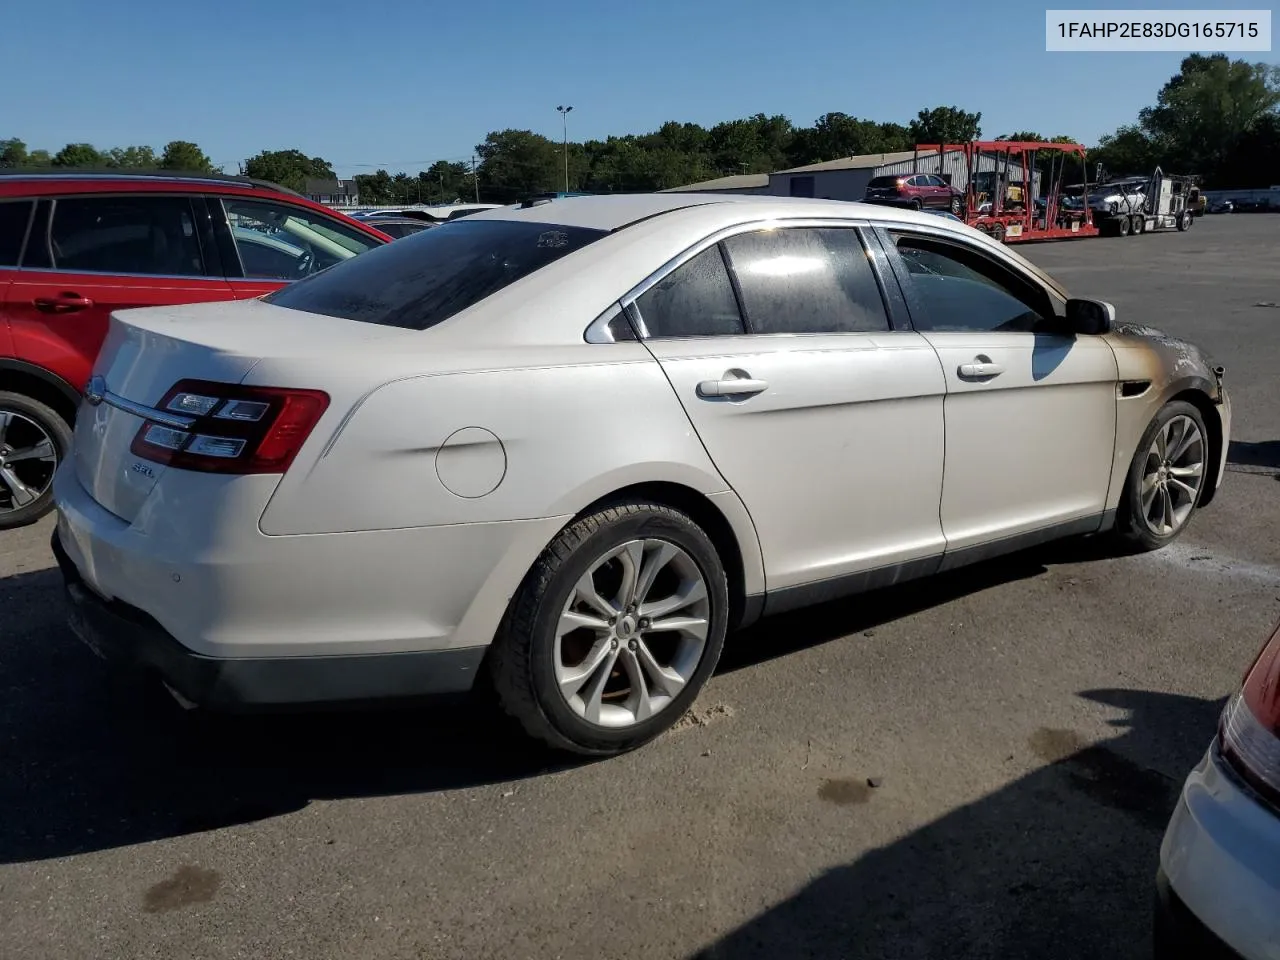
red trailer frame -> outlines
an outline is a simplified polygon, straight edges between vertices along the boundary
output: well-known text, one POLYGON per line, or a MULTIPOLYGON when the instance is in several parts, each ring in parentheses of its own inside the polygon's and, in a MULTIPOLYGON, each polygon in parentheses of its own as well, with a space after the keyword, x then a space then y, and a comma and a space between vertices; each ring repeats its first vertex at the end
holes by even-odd
POLYGON ((1005 243, 1099 236, 1099 231, 1085 196, 1080 210, 1063 208, 1061 187, 1067 166, 1072 157, 1079 158, 1081 183, 1088 183, 1086 152, 1082 145, 1028 141, 973 141, 961 144, 916 144, 916 172, 931 172, 919 169, 922 154, 936 154, 939 173, 943 173, 946 153, 961 153, 965 158, 966 180, 964 219, 966 223, 1005 243), (994 157, 996 186, 989 213, 979 213, 975 179, 982 155, 994 157), (1036 209, 1034 190, 1035 155, 1041 150, 1062 153, 1061 164, 1055 156, 1051 161, 1049 182, 1045 191, 1043 212, 1036 209), (1009 171, 1016 164, 1022 168, 1022 205, 1007 205, 1003 195, 1009 183, 1009 171))

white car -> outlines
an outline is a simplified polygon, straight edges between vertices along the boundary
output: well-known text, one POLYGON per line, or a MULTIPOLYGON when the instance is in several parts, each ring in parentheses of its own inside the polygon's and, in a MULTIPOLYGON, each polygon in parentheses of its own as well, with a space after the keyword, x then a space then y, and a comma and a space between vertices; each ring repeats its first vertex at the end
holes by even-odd
POLYGON ((1224 711, 1217 736, 1202 761, 1188 777, 1162 843, 1157 883, 1155 939, 1155 960, 1232 957, 1247 960, 1277 960, 1280 956, 1280 625, 1249 670, 1242 685, 1224 711))
POLYGON ((73 457, 58 470, 56 547, 81 635, 98 650, 155 668, 183 700, 221 707, 465 691, 487 670, 504 705, 531 734, 563 749, 601 755, 637 746, 679 719, 714 668, 727 632, 760 616, 954 567, 1059 537, 1116 530, 1148 550, 1171 542, 1220 485, 1231 409, 1217 369, 1193 347, 1152 330, 1117 325, 1109 304, 1077 299, 1020 255, 957 222, 898 209, 792 198, 648 195, 566 198, 480 212, 346 261, 256 301, 128 311, 114 316, 77 421, 73 457))

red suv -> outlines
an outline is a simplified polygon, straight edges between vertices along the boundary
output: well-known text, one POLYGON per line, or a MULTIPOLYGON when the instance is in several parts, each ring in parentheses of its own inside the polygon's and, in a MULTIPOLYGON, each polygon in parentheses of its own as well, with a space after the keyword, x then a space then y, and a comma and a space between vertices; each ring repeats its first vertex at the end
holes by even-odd
POLYGON ((964 201, 964 194, 936 174, 902 174, 873 177, 869 182, 864 195, 864 201, 921 209, 928 208, 945 210, 960 216, 964 201))
POLYGON ((0 171, 0 530, 29 523, 50 511, 52 475, 71 444, 71 424, 113 311, 129 308, 257 297, 392 239, 372 226, 342 215, 273 184, 238 177, 147 174, 0 171))

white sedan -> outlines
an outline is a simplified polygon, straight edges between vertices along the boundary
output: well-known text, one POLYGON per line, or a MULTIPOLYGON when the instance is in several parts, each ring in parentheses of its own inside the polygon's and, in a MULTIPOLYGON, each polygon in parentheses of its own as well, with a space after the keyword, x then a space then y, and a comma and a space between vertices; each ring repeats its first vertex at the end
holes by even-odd
POLYGON ((564 750, 607 755, 645 743, 680 718, 715 667, 727 632, 764 615, 948 569, 1063 536, 1112 532, 1147 550, 1172 542, 1219 487, 1231 422, 1221 374, 1194 347, 1153 330, 1119 325, 1109 304, 1076 298, 1015 252, 954 221, 892 208, 790 198, 648 195, 567 198, 481 212, 348 260, 257 301, 126 311, 114 317, 77 421, 74 451, 54 482, 60 518, 54 540, 79 634, 97 651, 154 669, 183 701, 216 707, 325 702, 466 690, 487 670, 504 706, 534 736, 564 750))
POLYGON ((1222 714, 1218 734, 1201 762, 1188 777, 1161 846, 1156 898, 1155 960, 1234 958, 1241 960, 1275 960, 1280 957, 1280 629, 1276 628, 1222 714))

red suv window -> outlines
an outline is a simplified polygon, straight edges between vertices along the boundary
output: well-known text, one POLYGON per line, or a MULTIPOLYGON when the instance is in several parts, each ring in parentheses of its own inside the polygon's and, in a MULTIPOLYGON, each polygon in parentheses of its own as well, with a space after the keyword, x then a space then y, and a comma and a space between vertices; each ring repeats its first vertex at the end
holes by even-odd
POLYGON ((34 203, 28 200, 0 202, 0 267, 14 266, 18 263, 34 203))

